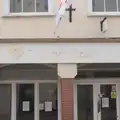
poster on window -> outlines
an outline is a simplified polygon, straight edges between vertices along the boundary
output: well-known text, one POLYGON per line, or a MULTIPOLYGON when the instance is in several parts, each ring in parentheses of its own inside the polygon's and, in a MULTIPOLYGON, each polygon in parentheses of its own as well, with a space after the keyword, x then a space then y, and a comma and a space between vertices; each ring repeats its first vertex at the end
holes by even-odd
POLYGON ((30 111, 30 102, 28 101, 23 101, 22 104, 22 110, 25 111, 30 111))
POLYGON ((112 92, 115 92, 116 90, 116 85, 112 85, 112 92))
POLYGON ((39 104, 39 109, 42 110, 44 110, 44 104, 42 103, 39 104))
POLYGON ((107 97, 103 97, 102 100, 102 108, 109 107, 109 98, 107 97))
POLYGON ((47 112, 48 111, 52 111, 52 101, 46 101, 45 104, 45 111, 47 112))

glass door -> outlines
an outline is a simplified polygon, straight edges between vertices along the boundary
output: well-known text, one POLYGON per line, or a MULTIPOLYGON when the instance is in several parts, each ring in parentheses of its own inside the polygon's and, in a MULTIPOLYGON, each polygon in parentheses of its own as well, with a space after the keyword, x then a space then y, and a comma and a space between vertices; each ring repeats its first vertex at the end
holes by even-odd
MULTIPOLYGON (((118 114, 117 109, 117 95, 116 84, 100 84, 99 87, 96 87, 96 89, 95 89, 97 92, 96 96, 97 98, 97 120, 117 120, 117 115, 118 117, 117 112, 118 114)), ((97 84, 96 84, 96 86, 99 86, 97 84)))
POLYGON ((34 84, 17 84, 17 93, 16 106, 17 116, 16 120, 34 120, 34 84))
POLYGON ((119 103, 118 105, 119 100, 117 99, 120 99, 120 95, 116 93, 118 93, 120 90, 120 85, 112 84, 101 84, 96 83, 92 84, 78 84, 77 87, 76 91, 77 93, 77 100, 76 98, 77 106, 77 120, 119 120, 119 103), (118 90, 119 88, 119 91, 118 90))
POLYGON ((77 85, 77 108, 78 114, 77 112, 78 116, 78 120, 93 120, 93 85, 77 85))
POLYGON ((0 120, 11 120, 11 84, 0 84, 0 120))
POLYGON ((58 104, 57 95, 57 84, 55 83, 40 83, 39 86, 39 120, 50 120, 48 119, 53 120, 57 120, 58 118, 58 113, 57 115, 58 111, 58 109, 57 102, 58 104))

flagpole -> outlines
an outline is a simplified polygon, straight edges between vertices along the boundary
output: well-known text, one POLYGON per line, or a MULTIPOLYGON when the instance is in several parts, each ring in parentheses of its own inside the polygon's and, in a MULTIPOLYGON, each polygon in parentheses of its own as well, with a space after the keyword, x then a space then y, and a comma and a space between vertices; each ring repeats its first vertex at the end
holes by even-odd
POLYGON ((59 26, 62 19, 62 17, 61 15, 58 23, 56 27, 55 28, 54 33, 54 37, 59 26))

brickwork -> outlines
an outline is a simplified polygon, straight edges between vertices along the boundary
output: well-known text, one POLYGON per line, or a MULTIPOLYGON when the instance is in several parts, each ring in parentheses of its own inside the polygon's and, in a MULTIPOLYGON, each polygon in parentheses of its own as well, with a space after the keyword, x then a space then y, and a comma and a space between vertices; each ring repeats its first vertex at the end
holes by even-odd
POLYGON ((74 106, 74 102, 73 99, 74 101, 73 94, 73 79, 61 79, 61 108, 62 118, 61 116, 62 120, 73 120, 74 118, 74 107, 73 104, 74 106))

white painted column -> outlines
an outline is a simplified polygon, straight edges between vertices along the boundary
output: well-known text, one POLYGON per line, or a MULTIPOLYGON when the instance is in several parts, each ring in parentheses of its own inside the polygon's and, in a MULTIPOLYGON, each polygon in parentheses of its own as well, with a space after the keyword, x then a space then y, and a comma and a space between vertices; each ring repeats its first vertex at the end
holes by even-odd
POLYGON ((11 107, 11 120, 16 120, 16 113, 17 115, 16 108, 16 83, 12 83, 12 94, 11 107))
POLYGON ((120 99, 120 84, 118 83, 117 82, 116 87, 117 99, 116 100, 117 112, 117 120, 120 120, 120 101, 119 103, 120 99))
POLYGON ((60 78, 74 78, 77 74, 77 64, 71 63, 60 63, 62 64, 58 64, 58 74, 60 78))
POLYGON ((39 120, 39 83, 37 81, 34 85, 34 120, 39 120))
POLYGON ((74 107, 75 105, 74 98, 73 98, 75 93, 74 92, 74 79, 77 74, 77 64, 71 63, 59 63, 57 67, 57 71, 58 69, 57 73, 59 77, 59 79, 58 83, 60 87, 58 87, 59 96, 58 97, 58 120, 74 120, 74 107), (69 93, 69 97, 67 97, 68 95, 69 93))
POLYGON ((57 95, 58 102, 57 106, 58 104, 58 120, 61 120, 61 93, 60 84, 60 80, 58 78, 58 82, 57 86, 58 90, 57 89, 58 94, 57 92, 58 97, 57 95))
POLYGON ((78 108, 77 110, 78 104, 77 106, 78 102, 77 89, 77 84, 75 82, 73 87, 74 91, 74 120, 78 120, 78 108))
POLYGON ((94 120, 101 120, 101 111, 100 113, 96 112, 98 111, 98 103, 97 105, 98 101, 98 94, 100 94, 100 84, 94 84, 93 87, 93 99, 94 105, 93 103, 94 111, 94 120))

